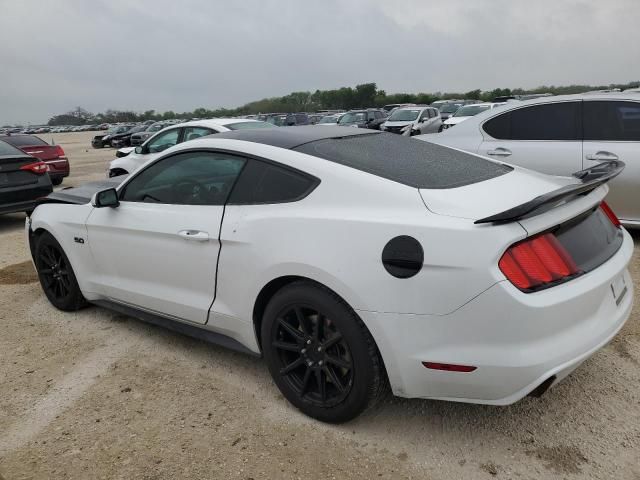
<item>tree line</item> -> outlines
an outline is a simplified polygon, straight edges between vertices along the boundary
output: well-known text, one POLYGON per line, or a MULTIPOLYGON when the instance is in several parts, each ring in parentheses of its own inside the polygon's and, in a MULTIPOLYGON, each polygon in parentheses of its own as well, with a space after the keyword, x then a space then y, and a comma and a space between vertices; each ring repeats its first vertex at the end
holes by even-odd
POLYGON ((52 126, 63 125, 77 125, 176 119, 226 117, 273 112, 283 113, 294 112, 312 112, 325 109, 347 109, 370 107, 381 107, 387 104, 403 103, 429 104, 434 101, 444 99, 468 99, 489 101, 498 96, 543 93, 551 93, 555 95, 581 93, 592 90, 597 90, 618 88, 623 89, 640 87, 640 81, 622 84, 598 85, 541 86, 533 89, 511 88, 498 88, 488 91, 477 89, 465 92, 403 93, 387 94, 385 90, 378 89, 376 83, 367 83, 350 87, 343 87, 338 89, 294 92, 284 96, 268 98, 251 102, 234 109, 221 108, 217 109, 198 108, 191 112, 175 112, 171 111, 159 112, 152 110, 138 112, 109 109, 102 113, 94 114, 80 107, 65 113, 51 117, 47 124, 52 126))

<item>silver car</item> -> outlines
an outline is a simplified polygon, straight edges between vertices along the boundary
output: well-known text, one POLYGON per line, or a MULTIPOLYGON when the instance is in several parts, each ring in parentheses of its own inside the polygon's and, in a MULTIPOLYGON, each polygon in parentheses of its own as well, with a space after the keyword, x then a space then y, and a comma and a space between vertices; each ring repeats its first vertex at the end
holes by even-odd
POLYGON ((397 133, 407 135, 417 135, 438 132, 442 124, 440 113, 437 108, 428 106, 413 106, 395 109, 387 120, 382 124, 380 129, 392 133, 397 133))
POLYGON ((595 93, 545 97, 527 101, 507 102, 503 107, 483 112, 442 133, 418 138, 427 141, 457 148, 549 174, 566 176, 602 162, 619 160, 626 164, 624 171, 609 184, 610 188, 607 202, 626 226, 640 228, 640 93, 595 93))

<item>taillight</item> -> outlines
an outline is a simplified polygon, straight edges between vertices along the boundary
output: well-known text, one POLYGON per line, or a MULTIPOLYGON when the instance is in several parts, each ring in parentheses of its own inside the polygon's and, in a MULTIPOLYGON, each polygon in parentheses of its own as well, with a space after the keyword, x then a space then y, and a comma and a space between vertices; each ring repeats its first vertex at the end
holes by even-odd
POLYGON ((605 201, 601 202, 600 207, 612 223, 616 228, 620 228, 621 226, 621 222, 613 211, 605 201))
POLYGON ((56 145, 56 155, 60 158, 66 158, 66 155, 63 149, 60 145, 56 145))
POLYGON ((25 165, 20 167, 20 170, 27 171, 40 175, 44 174, 48 171, 48 167, 46 163, 42 162, 37 162, 28 164, 25 165))
POLYGON ((515 244, 508 248, 499 261, 499 268, 509 281, 521 290, 528 292, 547 287, 568 280, 580 272, 575 262, 569 253, 557 239, 553 233, 545 233, 537 235, 515 244))

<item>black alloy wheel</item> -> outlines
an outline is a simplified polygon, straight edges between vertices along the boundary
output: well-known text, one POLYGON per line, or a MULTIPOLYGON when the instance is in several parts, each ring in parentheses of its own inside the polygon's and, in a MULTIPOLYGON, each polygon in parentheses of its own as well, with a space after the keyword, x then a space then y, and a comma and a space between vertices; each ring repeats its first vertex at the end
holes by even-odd
POLYGON ((82 295, 72 268, 67 256, 60 245, 50 233, 46 232, 38 236, 35 250, 34 259, 40 282, 44 292, 48 299, 56 308, 67 311, 77 310, 87 304, 82 295))
POLYGON ((349 394, 353 380, 353 364, 350 350, 343 337, 331 319, 309 306, 296 305, 286 308, 277 318, 277 325, 272 331, 271 345, 276 350, 279 363, 279 375, 287 382, 300 398, 325 408, 338 404, 349 394))
POLYGON ((340 423, 353 419, 368 408, 374 406, 388 392, 388 382, 382 359, 372 336, 360 318, 343 299, 322 285, 306 280, 299 280, 285 286, 272 297, 263 313, 261 329, 261 344, 264 357, 274 381, 287 400, 304 413, 323 422, 340 423))

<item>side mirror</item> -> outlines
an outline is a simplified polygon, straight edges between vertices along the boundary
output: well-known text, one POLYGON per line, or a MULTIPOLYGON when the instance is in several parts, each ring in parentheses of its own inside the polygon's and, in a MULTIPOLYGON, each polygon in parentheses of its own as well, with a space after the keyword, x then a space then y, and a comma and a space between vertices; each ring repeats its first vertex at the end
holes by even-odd
POLYGON ((111 188, 96 193, 92 198, 91 203, 95 208, 99 208, 110 207, 114 208, 119 206, 119 201, 117 192, 115 188, 111 188))
POLYGON ((142 154, 143 152, 143 147, 141 146, 136 146, 134 151, 135 151, 136 154, 142 154))

